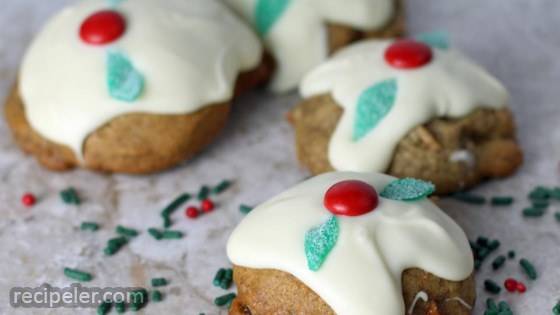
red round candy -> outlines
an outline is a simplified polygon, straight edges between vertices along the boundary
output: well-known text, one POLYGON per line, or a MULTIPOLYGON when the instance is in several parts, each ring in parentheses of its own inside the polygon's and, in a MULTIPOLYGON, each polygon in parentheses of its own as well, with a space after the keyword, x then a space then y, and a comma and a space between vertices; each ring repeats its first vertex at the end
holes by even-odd
POLYGON ((515 279, 509 278, 505 280, 504 285, 505 289, 509 292, 514 292, 516 291, 518 286, 518 282, 515 279))
POLYGON ((80 30, 80 37, 85 42, 92 45, 102 45, 110 43, 116 40, 125 32, 126 26, 125 18, 118 12, 111 10, 103 10, 95 13, 88 17, 82 24, 80 30))
POLYGON ((372 211, 378 206, 378 195, 375 189, 370 185, 364 182, 356 180, 347 180, 335 184, 329 188, 324 197, 324 206, 332 213, 336 215, 353 216, 358 216, 372 211))
POLYGON ((522 282, 518 282, 516 288, 519 293, 525 293, 527 290, 526 286, 522 282))
POLYGON ((22 196, 21 201, 24 206, 29 207, 33 206, 36 202, 36 199, 34 195, 30 193, 27 193, 22 196))
POLYGON ((205 212, 209 212, 213 210, 214 208, 214 204, 211 199, 206 199, 202 201, 201 205, 201 209, 205 212))
POLYGON ((198 217, 199 213, 198 209, 196 207, 190 206, 192 207, 188 207, 185 211, 185 215, 189 218, 193 219, 198 217))
POLYGON ((393 67, 401 69, 411 69, 418 68, 430 62, 433 56, 430 46, 414 40, 397 40, 385 50, 385 60, 393 67))

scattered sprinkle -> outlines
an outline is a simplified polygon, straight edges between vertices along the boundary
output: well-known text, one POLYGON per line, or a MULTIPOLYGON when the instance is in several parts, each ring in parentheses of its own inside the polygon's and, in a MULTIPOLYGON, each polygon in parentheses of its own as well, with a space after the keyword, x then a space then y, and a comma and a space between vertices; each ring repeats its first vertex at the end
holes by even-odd
POLYGON ((33 194, 29 193, 27 193, 23 195, 21 199, 21 203, 26 207, 32 207, 36 202, 36 198, 33 194))
POLYGON ((552 311, 554 315, 560 315, 560 302, 559 302, 553 307, 552 311))
POLYGON ((123 247, 128 243, 128 239, 124 236, 120 236, 120 237, 113 238, 109 240, 108 239, 107 245, 104 250, 104 252, 107 256, 111 256, 115 254, 123 247))
POLYGON ((549 201, 547 200, 535 199, 537 200, 532 200, 532 207, 538 209, 545 209, 549 207, 549 201))
POLYGON ((497 257, 496 257, 492 263, 492 266, 493 270, 497 270, 501 268, 505 263, 506 261, 506 257, 502 255, 501 255, 497 257))
POLYGON ((470 204, 481 205, 485 203, 486 201, 485 197, 478 195, 473 194, 464 192, 460 192, 452 195, 453 198, 459 201, 470 204))
POLYGON ((100 227, 98 223, 92 222, 82 222, 80 226, 80 230, 85 231, 95 231, 99 230, 100 227))
POLYGON ((223 180, 223 181, 213 188, 212 189, 212 193, 215 194, 219 194, 221 193, 231 186, 231 181, 227 180, 223 180))
POLYGON ((146 289, 142 288, 141 289, 133 290, 130 295, 132 300, 131 304, 130 305, 130 309, 133 311, 137 311, 144 307, 147 303, 148 299, 148 292, 146 289))
POLYGON ((191 207, 187 207, 187 209, 185 211, 185 215, 189 218, 194 219, 198 217, 199 216, 199 212, 197 208, 193 206, 189 206, 191 207))
POLYGON ((70 204, 79 205, 81 202, 76 190, 72 187, 70 187, 60 192, 60 196, 64 203, 66 204, 70 204))
POLYGON ((124 313, 126 310, 126 305, 123 301, 119 301, 115 303, 115 308, 118 314, 119 313, 124 313))
POLYGON ((504 285, 505 289, 509 292, 515 292, 517 289, 517 284, 518 284, 517 280, 516 280, 512 278, 509 278, 504 281, 504 285))
POLYGON ((242 204, 239 207, 240 212, 244 214, 246 214, 250 213, 253 209, 253 207, 242 204))
POLYGON ((135 237, 139 235, 139 233, 137 230, 130 228, 125 227, 120 225, 119 224, 116 228, 116 233, 124 236, 131 237, 135 237))
POLYGON ((84 282, 88 282, 92 280, 93 276, 89 273, 81 271, 76 269, 68 268, 64 268, 64 275, 69 278, 75 280, 84 282))
POLYGON ((500 286, 499 286, 493 281, 489 279, 488 279, 484 281, 484 286, 487 292, 494 294, 499 294, 501 290, 500 286))
POLYGON ((215 298, 214 303, 217 306, 229 306, 234 299, 235 299, 236 295, 235 293, 229 293, 215 298))
POLYGON ((543 216, 545 212, 544 209, 532 208, 526 208, 522 211, 522 215, 527 218, 532 218, 541 217, 543 216))
POLYGON ((216 273, 214 277, 213 282, 212 282, 214 286, 219 287, 222 280, 225 274, 226 270, 225 268, 220 268, 216 273))
POLYGON ((162 239, 180 239, 183 237, 183 233, 181 231, 170 230, 166 230, 161 233, 162 239))
POLYGON ((486 302, 486 310, 484 314, 485 315, 513 315, 513 313, 508 303, 504 301, 499 302, 497 306, 496 303, 493 299, 489 298, 486 302))
POLYGON ((204 185, 204 186, 201 187, 197 195, 198 200, 203 201, 201 200, 207 199, 210 192, 210 191, 209 187, 204 185))
POLYGON ((231 269, 226 269, 223 277, 220 282, 219 287, 225 290, 227 290, 231 287, 233 279, 233 270, 231 269))
POLYGON ((519 262, 525 274, 532 280, 536 280, 538 276, 537 272, 533 264, 528 260, 524 258, 519 262))
POLYGON ((170 227, 172 223, 170 217, 172 213, 178 209, 180 205, 181 205, 187 201, 191 198, 191 195, 187 193, 183 193, 177 197, 161 211, 161 215, 164 221, 164 227, 166 228, 170 227))
POLYGON ((105 315, 109 313, 112 307, 112 304, 108 301, 104 301, 98 306, 97 310, 97 314, 100 315, 105 315))
POLYGON ((556 221, 560 222, 560 212, 557 212, 554 214, 556 221))
POLYGON ((512 204, 514 200, 513 197, 507 196, 496 196, 491 198, 491 205, 496 206, 507 206, 512 204))
POLYGON ((163 237, 162 232, 159 230, 155 228, 150 228, 149 227, 148 232, 153 238, 157 240, 161 240, 163 237))
POLYGON ((151 296, 151 300, 155 302, 159 302, 163 300, 163 296, 162 292, 158 290, 153 290, 151 296))
POLYGON ((207 213, 207 212, 211 212, 214 208, 215 206, 212 200, 210 199, 204 199, 201 204, 201 210, 207 213))
POLYGON ((508 258, 511 259, 515 258, 516 254, 517 253, 513 250, 510 250, 508 253, 508 258))
POLYGON ((151 281, 151 285, 154 287, 158 287, 165 286, 169 283, 168 282, 165 278, 152 278, 151 281))

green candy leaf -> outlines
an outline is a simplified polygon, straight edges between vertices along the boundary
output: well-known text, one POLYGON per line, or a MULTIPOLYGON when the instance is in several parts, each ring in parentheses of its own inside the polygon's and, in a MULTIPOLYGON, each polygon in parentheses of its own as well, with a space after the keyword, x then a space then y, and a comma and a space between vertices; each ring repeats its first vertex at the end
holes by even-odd
POLYGON ((430 195, 435 191, 435 186, 430 182, 425 181, 412 178, 402 178, 404 179, 399 179, 392 182, 384 188, 380 195, 381 197, 394 200, 407 201, 412 201, 421 199, 430 195))
POLYGON ((423 33, 416 36, 415 39, 428 45, 434 48, 439 48, 437 49, 445 50, 449 49, 450 46, 448 36, 449 35, 445 32, 440 32, 442 31, 438 32, 423 33))
POLYGON ((318 271, 335 245, 337 241, 339 233, 339 229, 338 220, 335 216, 331 216, 326 222, 319 226, 311 229, 305 234, 305 252, 309 269, 313 271, 318 271))
POLYGON ((255 8, 255 22, 257 31, 263 36, 265 36, 285 11, 290 4, 291 0, 257 0, 255 8))
POLYGON ((109 51, 107 61, 107 82, 109 93, 115 99, 128 102, 132 102, 138 98, 142 92, 144 87, 144 79, 141 73, 137 71, 126 56, 119 52, 109 51))
POLYGON ((396 79, 390 79, 381 82, 365 90, 360 96, 357 103, 356 116, 353 133, 353 140, 357 141, 362 138, 378 124, 380 120, 384 118, 389 112, 393 106, 396 98, 397 88, 397 84, 396 79))

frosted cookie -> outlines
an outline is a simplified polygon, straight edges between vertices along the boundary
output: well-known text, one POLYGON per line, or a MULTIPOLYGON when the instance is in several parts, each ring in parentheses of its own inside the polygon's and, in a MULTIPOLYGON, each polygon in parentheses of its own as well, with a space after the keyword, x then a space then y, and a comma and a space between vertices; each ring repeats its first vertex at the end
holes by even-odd
POLYGON ((24 150, 36 156, 43 165, 54 170, 64 170, 79 166, 107 172, 147 173, 174 166, 197 153, 212 141, 226 123, 232 98, 240 92, 263 82, 271 72, 263 58, 263 50, 257 36, 221 2, 212 0, 124 0, 118 1, 86 0, 68 7, 52 18, 34 40, 24 57, 17 84, 7 102, 6 115, 16 140, 24 150))
POLYGON ((508 176, 522 164, 522 152, 515 139, 515 126, 508 104, 508 93, 501 83, 462 54, 449 47, 443 34, 430 34, 420 39, 369 41, 357 44, 342 51, 307 75, 299 88, 304 101, 295 107, 289 116, 295 130, 298 159, 315 174, 336 170, 370 172, 384 172, 399 177, 412 177, 428 180, 436 184, 438 194, 449 193, 473 186, 486 178, 508 176))
POLYGON ((262 37, 268 50, 275 58, 277 65, 277 70, 271 84, 271 90, 278 92, 283 92, 296 88, 300 81, 306 73, 327 59, 329 54, 350 43, 363 38, 386 38, 398 36, 404 34, 404 15, 403 0, 240 0, 222 0, 227 3, 250 23, 262 37))
POLYGON ((234 279, 239 292, 230 309, 231 315, 281 314, 366 315, 373 314, 396 315, 470 315, 476 298, 473 274, 473 256, 467 239, 460 227, 427 198, 434 188, 431 183, 408 178, 401 180, 382 174, 368 173, 336 172, 321 175, 306 181, 281 194, 253 210, 232 233, 227 246, 228 257, 234 265, 234 279))

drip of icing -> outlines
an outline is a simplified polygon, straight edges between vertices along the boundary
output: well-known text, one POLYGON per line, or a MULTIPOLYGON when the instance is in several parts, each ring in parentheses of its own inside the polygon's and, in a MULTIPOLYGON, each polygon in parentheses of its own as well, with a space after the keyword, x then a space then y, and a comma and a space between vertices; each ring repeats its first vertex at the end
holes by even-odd
POLYGON ((472 305, 469 304, 461 298, 459 297, 452 297, 454 298, 449 298, 445 300, 446 302, 455 301, 459 303, 465 307, 466 308, 470 310, 473 308, 472 305))
POLYGON ((472 272, 474 264, 468 241, 463 231, 433 203, 427 199, 411 202, 403 202, 380 198, 377 210, 355 217, 338 216, 339 230, 338 240, 319 270, 315 272, 308 269, 303 240, 306 231, 326 221, 331 213, 323 207, 323 195, 333 184, 346 180, 358 180, 371 184, 378 192, 395 179, 387 175, 340 172, 320 175, 296 186, 254 209, 232 233, 227 246, 228 257, 234 264, 251 268, 272 268, 292 274, 318 294, 337 314, 365 315, 373 312, 389 315, 406 313, 403 300, 401 280, 403 271, 410 268, 419 268, 449 281, 460 281, 466 279, 472 272))
MULTIPOLYGON (((263 17, 255 15, 257 5, 261 4, 265 0, 222 0, 229 4, 247 20, 256 25, 268 25, 264 37, 265 45, 274 56, 279 66, 271 85, 272 91, 283 92, 295 88, 303 76, 314 67, 318 65, 328 57, 328 45, 326 35, 326 23, 341 24, 361 30, 375 30, 384 26, 395 13, 395 0, 306 0, 284 1, 287 6, 282 8, 281 14, 270 14, 275 20, 262 21, 263 17)), ((279 0, 273 0, 274 4, 279 0)))
POLYGON ((337 170, 384 172, 388 168, 397 144, 410 130, 437 117, 445 117, 458 118, 466 115, 478 107, 501 108, 505 106, 508 100, 508 93, 500 83, 480 67, 455 50, 433 50, 433 60, 428 64, 415 70, 402 70, 396 69, 387 64, 384 58, 384 52, 393 41, 366 41, 345 49, 307 75, 300 86, 300 92, 305 98, 328 93, 343 107, 344 113, 330 141, 328 155, 331 165, 337 170), (395 102, 390 112, 378 123, 374 129, 358 142, 351 141, 358 100, 363 91, 374 84, 381 82, 390 78, 395 78, 399 87, 395 102))
POLYGON ((82 157, 82 144, 89 134, 117 116, 134 112, 161 114, 183 114, 195 112, 205 106, 226 101, 232 97, 238 73, 254 68, 260 62, 262 51, 258 38, 218 0, 145 0, 123 1, 117 9, 125 16, 127 21, 127 32, 114 43, 115 48, 124 51, 148 83, 139 99, 130 104, 111 98, 106 87, 106 50, 85 44, 79 39, 78 32, 81 24, 91 13, 107 8, 107 2, 103 0, 89 0, 80 2, 67 8, 52 19, 35 39, 25 56, 21 68, 19 89, 24 102, 27 118, 34 129, 47 139, 71 147, 78 157, 82 157))
POLYGON ((429 298, 427 293, 423 291, 419 291, 415 296, 412 303, 409 308, 408 313, 408 315, 411 315, 413 312, 418 302, 419 301, 421 300, 426 303, 428 301, 428 297, 429 298))

